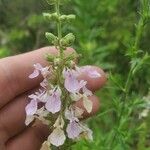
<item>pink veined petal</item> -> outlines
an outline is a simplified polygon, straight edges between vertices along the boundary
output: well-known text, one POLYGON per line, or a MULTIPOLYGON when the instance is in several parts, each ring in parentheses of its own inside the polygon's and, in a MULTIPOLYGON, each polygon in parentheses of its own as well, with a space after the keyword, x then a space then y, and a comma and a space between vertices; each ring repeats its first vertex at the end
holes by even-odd
POLYGON ((60 111, 61 107, 61 101, 60 96, 58 96, 54 94, 55 95, 50 96, 49 100, 46 102, 45 106, 48 111, 54 114, 55 113, 60 111))
POLYGON ((55 128, 48 138, 48 141, 52 144, 58 147, 64 144, 64 143, 66 139, 66 137, 63 130, 60 128, 55 128))
POLYGON ((39 72, 39 71, 35 69, 33 73, 29 75, 29 78, 32 79, 38 77, 40 73, 39 72))
POLYGON ((83 82, 81 81, 79 82, 74 76, 70 75, 71 76, 66 77, 65 82, 65 87, 69 92, 74 93, 79 92, 79 91, 82 87, 83 86, 83 82))
POLYGON ((33 99, 34 100, 30 100, 32 101, 25 107, 26 115, 34 115, 36 113, 38 106, 37 105, 37 101, 33 99))
POLYGON ((68 135, 68 136, 70 139, 74 139, 78 137, 82 131, 80 126, 79 125, 79 124, 74 121, 71 121, 68 125, 66 129, 66 131, 68 135))

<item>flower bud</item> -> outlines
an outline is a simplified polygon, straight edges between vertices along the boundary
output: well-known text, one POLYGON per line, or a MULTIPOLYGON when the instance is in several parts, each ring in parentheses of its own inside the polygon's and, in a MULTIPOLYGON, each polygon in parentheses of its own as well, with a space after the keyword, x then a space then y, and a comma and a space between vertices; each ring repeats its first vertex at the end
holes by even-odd
POLYGON ((72 15, 64 15, 60 16, 60 21, 63 22, 70 22, 75 19, 75 15, 71 14, 72 15))
POLYGON ((72 21, 73 20, 77 17, 76 16, 72 14, 71 14, 67 16, 68 20, 68 21, 72 21))
POLYGON ((75 36, 71 33, 68 34, 60 40, 60 42, 61 46, 66 47, 71 46, 75 40, 75 36))
POLYGON ((49 42, 55 45, 57 45, 58 41, 58 38, 54 35, 52 33, 46 32, 45 35, 49 42))
POLYGON ((60 18, 61 23, 62 22, 66 22, 67 20, 67 16, 65 15, 61 15, 60 18))
POLYGON ((57 18, 59 18, 57 14, 58 13, 51 13, 53 14, 47 13, 43 13, 43 15, 46 20, 53 21, 58 21, 59 19, 57 18))
POLYGON ((51 14, 47 13, 43 13, 44 18, 47 20, 51 20, 51 14))
POLYGON ((54 13, 52 14, 51 15, 52 20, 56 21, 60 20, 58 18, 60 17, 56 14, 58 13, 54 13))

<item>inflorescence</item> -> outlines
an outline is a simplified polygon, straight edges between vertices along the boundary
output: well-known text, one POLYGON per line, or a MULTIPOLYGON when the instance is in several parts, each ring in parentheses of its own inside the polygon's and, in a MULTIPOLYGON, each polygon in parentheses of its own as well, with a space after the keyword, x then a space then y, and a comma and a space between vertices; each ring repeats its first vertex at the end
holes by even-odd
POLYGON ((36 92, 30 95, 29 96, 30 102, 25 109, 26 113, 26 117, 25 124, 28 125, 32 123, 36 119, 40 120, 44 124, 48 125, 49 129, 49 135, 47 139, 44 143, 51 149, 50 147, 60 147, 70 140, 74 142, 82 138, 93 140, 92 132, 82 120, 83 115, 84 111, 91 112, 93 107, 91 102, 88 97, 92 95, 92 92, 86 87, 87 81, 77 79, 85 71, 89 77, 94 78, 100 78, 101 74, 94 70, 90 67, 81 68, 76 66, 75 62, 79 55, 74 53, 67 56, 63 53, 67 48, 67 47, 71 46, 75 39, 75 37, 72 33, 62 36, 62 24, 67 23, 75 19, 75 15, 60 15, 60 7, 62 0, 48 0, 49 4, 55 5, 55 13, 43 13, 44 16, 47 20, 55 22, 57 25, 57 36, 51 33, 46 32, 46 37, 50 43, 55 46, 55 47, 59 53, 55 56, 48 54, 47 59, 49 65, 44 68, 40 63, 34 64, 34 69, 33 73, 28 77, 32 79, 42 74, 43 80, 40 84, 40 89, 36 92), (84 110, 74 105, 74 103, 82 99, 84 108, 84 110))

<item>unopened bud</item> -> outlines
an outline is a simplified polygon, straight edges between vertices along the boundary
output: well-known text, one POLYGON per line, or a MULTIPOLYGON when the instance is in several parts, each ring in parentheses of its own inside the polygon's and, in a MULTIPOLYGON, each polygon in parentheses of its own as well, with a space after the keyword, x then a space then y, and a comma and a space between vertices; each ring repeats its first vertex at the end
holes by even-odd
POLYGON ((75 40, 75 36, 71 33, 68 34, 60 40, 60 42, 63 47, 67 47, 72 45, 75 40))
POLYGON ((46 31, 45 35, 49 42, 55 45, 57 43, 58 39, 56 36, 51 33, 47 32, 46 31))
POLYGON ((71 14, 72 15, 64 15, 60 16, 60 21, 63 22, 69 22, 75 19, 75 15, 71 14))
POLYGON ((59 18, 57 14, 58 13, 51 13, 53 14, 47 13, 43 13, 43 15, 46 20, 53 21, 58 21, 58 17, 59 18))
POLYGON ((43 13, 44 18, 47 20, 51 20, 51 14, 47 13, 43 13))
POLYGON ((58 21, 58 17, 59 18, 57 14, 58 13, 55 13, 51 14, 51 16, 52 20, 57 21, 58 21))
POLYGON ((76 16, 72 14, 71 14, 67 16, 68 20, 68 21, 72 21, 73 20, 77 17, 76 16))

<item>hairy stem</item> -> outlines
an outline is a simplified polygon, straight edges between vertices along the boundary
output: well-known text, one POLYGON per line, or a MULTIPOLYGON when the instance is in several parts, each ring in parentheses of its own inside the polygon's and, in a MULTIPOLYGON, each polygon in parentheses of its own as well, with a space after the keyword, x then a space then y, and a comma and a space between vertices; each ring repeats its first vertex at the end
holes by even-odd
POLYGON ((58 49, 60 54, 60 57, 63 61, 63 48, 61 46, 60 41, 62 37, 62 31, 61 33, 62 30, 60 18, 60 0, 56 0, 55 6, 55 10, 58 16, 57 27, 58 41, 59 41, 58 45, 58 49))

